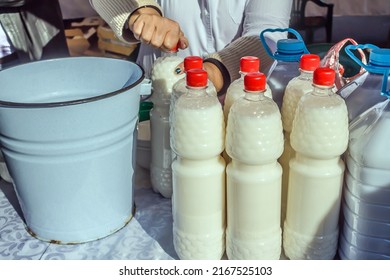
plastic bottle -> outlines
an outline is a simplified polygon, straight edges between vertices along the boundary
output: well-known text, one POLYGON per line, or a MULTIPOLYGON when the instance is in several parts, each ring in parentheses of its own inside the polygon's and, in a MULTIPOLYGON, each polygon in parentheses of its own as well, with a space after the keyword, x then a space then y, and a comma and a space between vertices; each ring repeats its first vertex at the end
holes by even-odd
MULTIPOLYGON (((344 98, 347 104, 349 120, 351 121, 368 109, 380 102, 386 101, 388 97, 378 94, 386 85, 383 85, 383 81, 384 71, 390 67, 389 58, 389 53, 388 49, 382 49, 374 45, 367 44, 365 45, 350 45, 346 46, 345 51, 356 63, 365 68, 366 72, 350 82, 338 90, 338 94, 344 98), (368 64, 365 64, 352 53, 353 50, 357 50, 359 49, 371 49, 371 51, 368 64)), ((390 83, 386 83, 388 88, 390 87, 390 83)))
POLYGON ((348 150, 345 154, 346 168, 345 183, 342 204, 342 216, 343 220, 339 243, 339 255, 341 259, 383 259, 390 260, 390 157, 388 151, 388 142, 390 135, 390 81, 389 77, 390 71, 390 49, 372 48, 371 44, 357 47, 368 47, 372 49, 368 65, 364 65, 367 71, 364 81, 348 95, 346 99, 347 107, 357 111, 350 112, 350 117, 359 114, 351 120, 348 150))
MULTIPOLYGON (((175 105, 178 98, 182 95, 187 92, 187 90, 186 77, 184 76, 176 82, 173 86, 170 105, 171 109, 170 115, 172 115, 173 109, 175 105)), ((203 60, 201 57, 197 56, 188 56, 184 58, 184 70, 185 74, 188 70, 195 69, 202 69, 203 67, 203 60)), ((217 95, 216 89, 210 80, 208 80, 208 85, 206 89, 206 92, 212 95, 217 95)))
MULTIPOLYGON (((174 111, 173 109, 179 97, 184 94, 188 91, 187 86, 186 76, 184 76, 175 83, 173 87, 170 104, 170 112, 169 117, 171 122, 173 117, 174 111)), ((184 58, 184 70, 185 74, 188 70, 195 69, 203 69, 203 59, 198 56, 188 56, 184 58)), ((208 80, 207 89, 206 87, 206 92, 211 95, 217 96, 217 92, 214 86, 210 80, 208 80)), ((176 157, 175 153, 172 150, 172 162, 176 157)))
MULTIPOLYGON (((228 88, 226 93, 223 110, 224 110, 225 123, 227 123, 228 114, 231 107, 236 100, 240 98, 245 96, 244 85, 244 76, 249 73, 254 72, 260 72, 260 61, 258 57, 252 56, 245 56, 240 59, 240 77, 231 83, 228 88)), ((272 91, 266 83, 266 90, 264 93, 265 96, 272 98, 272 91)))
POLYGON ((174 110, 171 126, 172 147, 177 157, 172 164, 173 178, 172 212, 173 216, 173 237, 174 247, 180 259, 221 259, 225 251, 226 206, 225 199, 225 163, 220 154, 224 148, 225 127, 222 106, 217 97, 206 92, 207 82, 207 72, 200 69, 192 69, 187 72, 186 76, 188 91, 177 100, 174 110))
POLYGON ((320 57, 315 54, 305 54, 301 56, 299 68, 300 75, 294 78, 287 84, 283 98, 283 101, 281 109, 282 120, 285 139, 284 144, 284 148, 282 156, 279 158, 279 162, 283 167, 282 184, 281 223, 282 227, 285 218, 287 201, 289 170, 289 160, 294 157, 295 153, 290 144, 290 135, 297 105, 300 99, 303 95, 312 91, 313 89, 313 76, 314 70, 320 66, 320 57))
POLYGON ((304 95, 298 103, 291 133, 291 145, 296 152, 295 157, 290 162, 289 186, 287 202, 287 209, 283 235, 283 246, 286 256, 291 259, 333 259, 337 251, 337 247, 339 231, 339 217, 343 177, 345 166, 340 156, 347 150, 348 140, 348 123, 347 108, 343 99, 331 90, 334 85, 335 73, 333 69, 327 68, 318 68, 314 71, 313 80, 314 88, 312 92, 304 95))
POLYGON ((172 194, 172 169, 171 171, 172 155, 170 144, 169 110, 173 85, 185 74, 177 74, 176 70, 179 64, 183 62, 183 59, 177 56, 177 48, 170 52, 157 59, 153 65, 151 77, 153 92, 151 99, 153 103, 153 108, 150 112, 151 140, 151 152, 150 175, 152 187, 155 192, 159 193, 166 198, 170 198, 172 194))
POLYGON ((229 259, 280 259, 281 245, 280 208, 282 168, 277 161, 283 150, 283 132, 280 112, 275 102, 264 95, 266 88, 266 79, 264 73, 249 73, 244 77, 245 96, 237 99, 231 108, 228 120, 226 135, 226 150, 232 161, 228 164, 226 172, 227 176, 227 218, 226 251, 229 259))
POLYGON ((275 60, 269 69, 265 70, 264 73, 266 74, 268 83, 273 95, 273 99, 277 104, 279 108, 281 108, 285 89, 288 83, 291 79, 300 75, 299 68, 299 62, 302 55, 306 53, 309 53, 300 34, 296 30, 289 28, 285 29, 266 29, 261 32, 260 37, 262 43, 269 56, 275 60), (265 38, 265 34, 269 32, 289 32, 295 35, 297 39, 282 39, 277 41, 277 48, 275 53, 272 53, 271 50, 267 44, 265 38))

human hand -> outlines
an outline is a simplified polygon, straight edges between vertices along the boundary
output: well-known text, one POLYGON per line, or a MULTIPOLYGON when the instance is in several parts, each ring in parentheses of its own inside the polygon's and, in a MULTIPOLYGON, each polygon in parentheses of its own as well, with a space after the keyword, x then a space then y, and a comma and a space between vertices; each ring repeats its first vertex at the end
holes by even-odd
POLYGON ((178 45, 179 49, 184 49, 188 47, 188 39, 184 35, 178 23, 168 18, 161 16, 156 9, 145 7, 137 10, 130 16, 128 24, 129 28, 133 33, 136 39, 144 43, 160 49, 164 51, 169 51, 178 45))

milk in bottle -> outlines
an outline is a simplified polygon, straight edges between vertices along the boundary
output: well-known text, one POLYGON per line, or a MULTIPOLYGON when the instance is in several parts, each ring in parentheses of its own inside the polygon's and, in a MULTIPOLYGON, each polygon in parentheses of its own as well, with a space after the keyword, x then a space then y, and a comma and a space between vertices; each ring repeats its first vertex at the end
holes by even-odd
POLYGON ((222 108, 217 96, 208 94, 206 90, 207 82, 207 72, 200 69, 192 69, 187 72, 186 76, 188 92, 178 98, 174 110, 171 126, 172 147, 177 157, 172 164, 173 180, 172 210, 173 218, 173 237, 174 247, 180 259, 219 259, 223 256, 225 249, 226 208, 225 203, 225 163, 220 154, 224 148, 225 127, 222 108))
POLYGON ((335 70, 328 68, 318 68, 314 71, 313 80, 314 88, 312 92, 304 95, 299 101, 293 123, 291 134, 291 146, 296 152, 295 158, 290 160, 290 168, 286 217, 283 236, 283 246, 286 256, 291 259, 332 259, 336 254, 339 230, 339 215, 344 168, 344 164, 340 156, 347 150, 348 140, 348 121, 347 108, 343 99, 332 91, 335 77, 335 70))
POLYGON ((171 169, 172 155, 170 144, 169 109, 173 85, 184 75, 176 72, 180 63, 184 60, 176 56, 177 48, 170 53, 167 53, 156 60, 153 66, 151 77, 153 92, 151 99, 153 103, 153 108, 150 112, 151 140, 151 153, 150 174, 152 187, 154 191, 160 193, 165 197, 170 198, 172 194, 172 173, 171 169))
POLYGON ((229 259, 279 259, 281 252, 281 235, 280 218, 281 184, 282 169, 277 160, 283 150, 283 132, 280 112, 275 102, 264 95, 266 88, 266 79, 264 73, 248 73, 244 79, 245 95, 235 101, 230 110, 226 134, 226 150, 232 160, 227 167, 227 220, 226 251, 229 259))
POLYGON ((282 227, 285 218, 287 201, 289 170, 289 160, 294 157, 295 153, 290 144, 290 135, 292 128, 292 123, 294 118, 297 105, 300 99, 303 95, 312 91, 313 89, 313 71, 320 66, 320 57, 315 54, 305 54, 301 56, 299 68, 300 75, 294 78, 287 84, 283 98, 283 101, 281 109, 282 120, 285 139, 284 144, 284 148, 282 156, 278 159, 283 169, 282 182, 282 192, 281 215, 281 221, 282 227))

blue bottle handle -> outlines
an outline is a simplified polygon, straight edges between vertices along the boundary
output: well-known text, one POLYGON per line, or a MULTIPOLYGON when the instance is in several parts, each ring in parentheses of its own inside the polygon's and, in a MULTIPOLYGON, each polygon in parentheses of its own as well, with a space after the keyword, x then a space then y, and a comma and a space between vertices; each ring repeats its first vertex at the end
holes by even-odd
MULTIPOLYGON (((264 34, 268 32, 289 32, 295 35, 296 38, 302 41, 303 41, 303 39, 300 34, 299 32, 294 29, 290 28, 283 28, 269 29, 271 28, 263 30, 260 34, 260 39, 266 51, 269 56, 275 59, 274 55, 271 51, 271 50, 267 44, 264 37, 264 34)), ((304 51, 305 53, 309 53, 305 45, 305 49, 304 51)))
POLYGON ((384 69, 383 70, 383 71, 378 70, 378 68, 367 64, 365 64, 353 54, 352 50, 362 49, 375 49, 373 50, 380 49, 380 48, 372 44, 366 44, 362 45, 358 44, 359 45, 349 45, 345 47, 345 50, 349 57, 359 65, 365 69, 370 72, 376 72, 376 73, 380 72, 384 75, 382 85, 381 94, 385 96, 390 99, 390 92, 387 88, 388 79, 390 74, 390 68, 384 69))

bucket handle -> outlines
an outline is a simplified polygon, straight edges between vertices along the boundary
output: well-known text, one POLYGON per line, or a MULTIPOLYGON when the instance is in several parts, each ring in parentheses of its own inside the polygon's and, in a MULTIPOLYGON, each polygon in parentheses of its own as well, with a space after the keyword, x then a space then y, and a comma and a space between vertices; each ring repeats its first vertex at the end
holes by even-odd
MULTIPOLYGON (((358 64, 362 67, 369 71, 372 70, 378 71, 378 70, 367 64, 365 64, 352 53, 352 50, 365 49, 380 49, 380 48, 372 44, 366 44, 362 45, 358 44, 360 45, 350 45, 346 46, 345 50, 348 55, 358 64)), ((381 94, 385 96, 390 99, 390 91, 387 87, 389 77, 390 73, 390 69, 388 68, 383 71, 383 75, 384 75, 382 83, 381 94)))
MULTIPOLYGON (((260 39, 266 51, 269 56, 275 59, 274 55, 266 42, 265 37, 264 39, 264 34, 268 32, 288 32, 294 34, 296 38, 302 41, 303 41, 303 39, 300 34, 299 32, 294 29, 290 28, 279 28, 273 29, 269 28, 264 30, 260 33, 260 39)), ((309 53, 309 52, 306 47, 305 45, 305 53, 309 53)))

